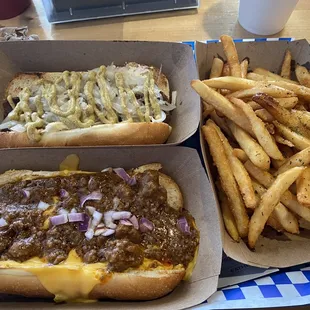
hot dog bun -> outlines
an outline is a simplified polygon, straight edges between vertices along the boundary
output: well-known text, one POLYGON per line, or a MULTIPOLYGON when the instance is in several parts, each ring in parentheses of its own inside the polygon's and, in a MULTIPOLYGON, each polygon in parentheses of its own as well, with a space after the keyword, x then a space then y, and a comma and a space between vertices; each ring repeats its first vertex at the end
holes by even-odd
MULTIPOLYGON (((198 245, 193 259, 186 267, 181 264, 170 266, 157 262, 155 268, 153 260, 145 258, 143 264, 136 268, 130 268, 122 272, 108 272, 106 263, 84 264, 75 252, 70 252, 69 256, 64 263, 48 266, 37 257, 21 263, 10 260, 0 262, 0 293, 21 295, 29 297, 55 298, 55 301, 80 301, 104 299, 131 300, 150 300, 164 296, 176 288, 181 281, 190 277, 195 265, 198 251, 198 245)), ((25 180, 33 180, 45 178, 53 178, 59 176, 69 176, 86 173, 93 174, 93 172, 75 171, 42 171, 20 170, 10 170, 0 175, 0 187, 6 184, 19 182, 25 180)), ((171 177, 159 172, 159 184, 167 190, 167 203, 169 207, 180 211, 183 207, 183 198, 180 188, 171 177)), ((151 164, 142 166, 131 171, 132 176, 148 171, 161 169, 161 164, 151 164)), ((196 227, 193 221, 192 225, 196 227)))
POLYGON ((175 108, 174 104, 170 104, 170 92, 168 79, 158 68, 140 65, 136 63, 129 63, 125 66, 119 68, 113 65, 97 68, 87 72, 56 72, 22 73, 16 75, 9 84, 5 92, 7 101, 4 110, 9 111, 9 103, 14 106, 17 102, 24 102, 7 115, 4 113, 5 119, 0 127, 9 131, 0 132, 0 147, 8 148, 13 147, 82 146, 113 145, 137 145, 166 143, 172 129, 165 121, 166 115, 175 108), (72 111, 64 116, 60 114, 55 114, 53 108, 61 112, 66 111, 72 111), (36 102, 38 99, 43 109, 43 113, 39 112, 36 102), (121 74, 122 82, 117 82, 116 74, 121 74), (73 101, 77 108, 70 110, 70 106, 73 101), (40 125, 33 125, 33 121, 39 121, 40 125), (52 86, 56 86, 56 92, 52 91, 52 86), (97 84, 91 85, 95 78, 97 84), (78 88, 74 96, 74 87, 78 88), (99 82, 101 77, 105 77, 103 81, 99 82), (127 106, 124 111, 123 103, 127 106), (154 83, 149 84, 148 79, 154 83), (123 90, 119 87, 123 84, 123 90), (80 112, 76 111, 79 106, 80 112), (18 124, 17 128, 13 126, 18 124))

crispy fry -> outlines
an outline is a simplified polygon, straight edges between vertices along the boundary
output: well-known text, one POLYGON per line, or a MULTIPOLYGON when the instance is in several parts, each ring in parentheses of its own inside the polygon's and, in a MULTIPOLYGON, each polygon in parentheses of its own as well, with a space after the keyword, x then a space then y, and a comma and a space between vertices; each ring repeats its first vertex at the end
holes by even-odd
MULTIPOLYGON (((281 197, 281 202, 290 210, 301 217, 310 222, 310 208, 307 208, 298 203, 296 196, 292 194, 288 189, 281 197)), ((272 184, 274 180, 274 178, 269 172, 265 171, 264 171, 255 166, 251 161, 247 161, 244 165, 251 177, 258 181, 260 184, 267 188, 269 188, 272 184)))
POLYGON ((241 76, 242 78, 246 78, 246 77, 248 70, 249 61, 248 58, 246 58, 241 62, 240 67, 241 65, 241 76))
POLYGON ((263 85, 260 87, 255 87, 238 91, 232 93, 227 96, 229 98, 233 97, 238 98, 244 98, 251 97, 257 94, 258 93, 264 93, 271 96, 275 98, 289 98, 293 95, 285 89, 274 85, 263 85))
MULTIPOLYGON (((284 88, 293 92, 299 97, 303 98, 308 101, 310 101, 310 89, 304 86, 298 84, 292 83, 295 81, 288 81, 290 82, 284 81, 279 81, 269 80, 269 78, 265 78, 257 74, 253 73, 248 73, 247 75, 247 79, 257 83, 262 83, 262 82, 267 80, 269 84, 275 85, 284 88)), ((218 82, 215 83, 218 84, 218 82)), ((253 84, 252 84, 250 85, 255 85, 253 84)), ((245 85, 242 86, 245 87, 245 85)))
POLYGON ((287 140, 291 142, 296 149, 301 150, 306 149, 304 148, 310 147, 310 139, 306 138, 299 134, 293 131, 289 128, 283 125, 277 121, 274 121, 273 123, 276 127, 279 134, 280 134, 287 140))
POLYGON ((255 73, 272 79, 270 80, 277 81, 283 81, 289 83, 298 84, 298 83, 289 79, 284 78, 279 75, 273 73, 263 68, 256 68, 252 71, 255 73))
POLYGON ((230 36, 226 35, 222 35, 220 38, 223 46, 224 53, 227 59, 228 64, 229 64, 230 71, 232 76, 239 77, 241 78, 241 68, 236 48, 233 40, 230 36))
POLYGON ((193 80, 191 83, 192 88, 201 96, 203 100, 213 105, 215 109, 225 115, 227 118, 232 120, 238 124, 241 128, 245 129, 249 133, 253 134, 251 126, 249 122, 242 111, 236 107, 228 100, 220 94, 203 83, 198 80, 193 80))
POLYGON ((302 173, 305 168, 303 167, 295 167, 279 175, 266 192, 262 195, 261 200, 259 206, 255 209, 254 213, 251 218, 249 228, 248 243, 250 248, 254 248, 258 238, 262 231, 270 215, 273 211, 275 207, 280 201, 281 196, 298 177, 302 173))
POLYGON ((241 100, 234 98, 230 100, 241 109, 244 113, 250 122, 255 135, 260 144, 263 148, 266 153, 272 158, 279 160, 285 159, 284 158, 277 146, 277 145, 271 135, 270 135, 263 122, 255 113, 252 108, 241 100))
POLYGON ((204 136, 208 143, 213 160, 218 170, 220 178, 221 184, 228 198, 234 218, 235 219, 238 231, 241 237, 247 237, 248 231, 249 219, 240 193, 236 182, 234 178, 227 158, 225 152, 222 142, 215 129, 207 125, 203 125, 202 129, 204 136))
MULTIPOLYGON (((277 221, 286 231, 287 231, 294 234, 299 233, 299 229, 298 222, 295 216, 280 202, 275 206, 275 207, 273 212, 271 213, 270 217, 277 221)), ((252 180, 252 182, 254 189, 258 194, 260 197, 264 195, 266 191, 266 188, 265 188, 254 180, 252 180)))
POLYGON ((290 141, 285 139, 279 135, 275 134, 274 137, 276 142, 280 144, 286 145, 290 147, 294 147, 294 144, 290 141))
POLYGON ((294 167, 298 167, 307 166, 310 162, 310 147, 307 148, 295 154, 286 161, 278 170, 275 175, 277 176, 278 175, 283 173, 288 170, 292 169, 294 167))
POLYGON ((298 101, 298 97, 292 97, 288 98, 276 98, 276 101, 278 101, 280 105, 281 106, 287 109, 291 109, 295 107, 297 105, 298 101))
POLYGON ((268 170, 270 166, 270 158, 261 146, 261 145, 257 143, 254 139, 241 128, 237 125, 230 121, 228 121, 228 125, 232 133, 239 144, 240 146, 244 151, 252 162, 257 166, 264 170, 268 170))
POLYGON ((297 64, 295 70, 296 76, 300 84, 307 87, 310 87, 310 75, 309 71, 305 67, 298 65, 297 64))
POLYGON ((270 123, 273 121, 274 121, 274 117, 265 109, 258 109, 260 110, 256 110, 255 113, 259 118, 265 122, 270 123))
POLYGON ((291 113, 286 109, 282 107, 271 97, 267 95, 263 94, 260 94, 253 96, 253 100, 258 103, 270 113, 277 120, 281 123, 287 126, 296 132, 297 132, 302 135, 308 137, 310 137, 310 130, 303 125, 297 116, 291 113))
POLYGON ((226 62, 223 67, 222 76, 229 76, 231 75, 230 72, 229 64, 226 62))
POLYGON ((238 148, 234 148, 233 151, 234 156, 235 156, 243 163, 247 161, 248 160, 249 160, 248 156, 246 154, 243 150, 238 148))
POLYGON ((280 74, 282 78, 289 79, 291 78, 291 65, 292 57, 291 53, 289 49, 287 49, 285 55, 282 65, 281 69, 281 73, 280 74))
POLYGON ((306 111, 302 111, 293 109, 290 111, 297 116, 297 117, 303 125, 310 129, 310 113, 306 111))
POLYGON ((220 77, 222 73, 223 69, 224 63, 220 58, 215 57, 213 60, 213 61, 210 74, 210 78, 220 77))
POLYGON ((262 109, 262 107, 257 103, 253 101, 250 101, 246 103, 250 106, 251 106, 251 107, 254 111, 260 109, 262 109))
POLYGON ((239 242, 240 238, 233 215, 231 211, 231 207, 229 206, 229 202, 225 193, 219 184, 217 183, 218 190, 219 194, 220 205, 221 207, 224 224, 226 229, 228 233, 234 241, 239 242))
POLYGON ((297 191, 297 199, 299 203, 305 206, 310 207, 310 167, 307 167, 296 181, 297 191))
POLYGON ((206 102, 204 101, 202 101, 203 105, 203 114, 202 116, 204 120, 207 116, 208 116, 214 111, 214 107, 206 102))
POLYGON ((216 111, 213 111, 210 115, 211 119, 216 123, 218 127, 220 127, 223 132, 228 136, 233 138, 233 136, 226 122, 225 118, 223 118, 219 117, 216 111))
POLYGON ((224 135, 218 126, 212 121, 208 119, 207 124, 208 125, 216 130, 223 144, 224 149, 232 171, 239 188, 241 194, 243 198, 245 204, 247 208, 253 209, 257 206, 257 202, 251 180, 248 173, 241 162, 237 157, 233 155, 233 149, 224 135))
MULTIPOLYGON (((266 87, 272 85, 278 86, 286 89, 286 93, 285 97, 296 97, 297 93, 295 95, 294 91, 290 90, 286 87, 287 85, 288 84, 292 86, 293 88, 297 87, 297 90, 304 93, 306 95, 307 95, 305 91, 301 91, 298 87, 302 87, 302 86, 290 84, 289 83, 281 82, 272 81, 270 82, 260 82, 247 79, 245 79, 229 76, 231 77, 222 77, 206 80, 203 81, 204 84, 210 87, 215 88, 224 88, 228 89, 232 91, 237 91, 242 90, 259 87, 266 87), (284 86, 279 85, 277 84, 283 83, 284 86)), ((309 91, 309 99, 310 97, 310 89, 309 91)), ((304 89, 308 89, 306 88, 304 87, 304 89)))

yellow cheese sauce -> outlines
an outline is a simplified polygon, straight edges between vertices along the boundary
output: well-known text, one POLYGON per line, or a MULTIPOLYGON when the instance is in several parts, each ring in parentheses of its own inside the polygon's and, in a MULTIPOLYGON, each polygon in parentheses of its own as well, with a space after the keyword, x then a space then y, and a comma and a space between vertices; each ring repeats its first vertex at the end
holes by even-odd
MULTIPOLYGON (((9 260, 0 262, 0 268, 22 270, 35 275, 46 290, 55 296, 55 302, 60 302, 64 301, 69 302, 91 302, 95 300, 89 299, 89 294, 97 284, 106 283, 113 275, 107 271, 107 263, 84 264, 74 250, 72 250, 65 261, 57 265, 49 265, 42 259, 36 257, 22 263, 9 260)), ((176 266, 168 265, 164 265, 156 261, 157 267, 153 269, 154 260, 144 259, 143 265, 134 270, 161 270, 182 269, 181 265, 176 266)))

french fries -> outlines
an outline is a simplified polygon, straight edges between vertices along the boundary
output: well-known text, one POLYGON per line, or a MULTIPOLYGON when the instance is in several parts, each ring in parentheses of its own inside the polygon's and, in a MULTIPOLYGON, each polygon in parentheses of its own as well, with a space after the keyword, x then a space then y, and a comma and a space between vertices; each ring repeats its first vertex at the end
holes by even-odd
POLYGON ((198 80, 191 81, 191 85, 196 92, 202 97, 204 101, 214 106, 214 108, 230 119, 237 123, 237 124, 248 132, 253 133, 251 126, 248 120, 240 113, 239 109, 234 106, 230 101, 220 94, 203 83, 198 80))
POLYGON ((281 73, 280 74, 282 78, 289 79, 291 78, 291 65, 292 57, 291 53, 289 49, 287 49, 285 55, 282 65, 281 69, 281 73))
POLYGON ((229 206, 229 202, 225 193, 221 187, 220 184, 216 183, 218 189, 220 204, 223 218, 224 224, 229 234, 234 241, 239 242, 240 238, 236 225, 233 215, 231 211, 231 207, 229 206))
MULTIPOLYGON (((277 226, 277 231, 278 229, 278 225, 273 223, 275 223, 275 221, 280 224, 283 229, 290 233, 294 234, 298 234, 299 233, 299 229, 298 222, 295 216, 289 211, 287 209, 280 201, 275 207, 270 217, 270 218, 274 219, 272 221, 272 226, 277 226)), ((258 194, 260 197, 264 195, 267 190, 267 189, 255 181, 253 179, 252 183, 255 190, 258 194)))
POLYGON ((240 67, 241 65, 241 76, 242 78, 246 78, 246 77, 248 70, 249 61, 248 58, 246 58, 241 62, 240 67))
POLYGON ((249 219, 240 193, 237 184, 235 180, 228 160, 222 143, 220 138, 217 133, 215 129, 208 125, 204 125, 202 129, 204 136, 208 143, 210 150, 211 155, 216 166, 219 174, 222 187, 226 194, 229 202, 231 206, 231 211, 235 219, 238 231, 241 237, 247 237, 248 231, 249 219))
POLYGON ((211 127, 215 129, 221 140, 223 144, 224 149, 235 179, 239 187, 240 192, 243 198, 245 204, 247 208, 251 209, 255 208, 257 204, 257 200, 255 196, 254 190, 248 173, 241 162, 239 160, 233 153, 233 149, 224 135, 212 120, 208 120, 206 124, 211 127))
POLYGON ((293 131, 289 128, 285 126, 277 121, 274 121, 273 123, 276 127, 278 132, 286 139, 291 142, 296 149, 301 150, 306 149, 304 148, 310 147, 310 139, 306 138, 303 136, 293 131))
POLYGON ((273 139, 266 128, 262 120, 259 118, 257 116, 250 106, 245 103, 241 100, 232 97, 231 101, 242 110, 250 122, 255 135, 258 141, 263 148, 266 153, 272 158, 279 160, 285 159, 284 158, 273 139))
POLYGON ((213 60, 213 61, 210 74, 210 78, 220 77, 222 74, 224 63, 220 58, 215 57, 213 60))
POLYGON ((231 37, 226 35, 222 35, 220 38, 223 46, 223 49, 229 65, 231 75, 236 77, 240 77, 241 79, 241 67, 240 65, 238 56, 235 45, 231 37))
POLYGON ((310 75, 309 71, 305 67, 298 65, 296 65, 295 72, 297 78, 300 84, 307 87, 310 87, 310 75))
POLYGON ((292 75, 292 55, 289 49, 285 51, 281 68, 277 73, 258 66, 250 73, 249 58, 243 58, 241 63, 233 40, 228 36, 222 36, 221 39, 226 61, 214 58, 209 79, 192 81, 192 86, 205 102, 206 123, 202 127, 202 133, 207 143, 222 184, 217 188, 226 231, 234 241, 245 242, 253 250, 266 224, 282 234, 298 234, 303 222, 310 221, 310 73, 306 68, 298 65, 294 68, 297 77, 292 75))
POLYGON ((299 84, 298 83, 289 79, 285 78, 282 77, 267 70, 263 68, 256 68, 252 71, 255 73, 263 76, 268 77, 268 80, 277 81, 283 81, 288 83, 297 84, 299 84))
POLYGON ((310 147, 307 148, 295 154, 286 161, 278 170, 275 175, 278 175, 294 167, 296 167, 307 166, 310 162, 310 147))
POLYGON ((303 125, 297 115, 295 115, 286 109, 280 106, 278 102, 276 100, 269 96, 265 94, 258 94, 254 96, 253 95, 253 100, 258 103, 264 108, 277 120, 281 123, 287 126, 296 132, 297 132, 307 137, 310 137, 310 130, 303 125))
POLYGON ((310 207, 310 167, 307 167, 303 172, 296 182, 297 190, 297 198, 298 202, 304 206, 309 207, 310 207))
POLYGON ((232 133, 236 140, 252 162, 257 166, 264 170, 268 170, 270 167, 270 159, 269 157, 260 144, 258 143, 248 134, 241 128, 237 125, 230 121, 228 121, 228 125, 232 133))
POLYGON ((273 211, 275 207, 280 201, 281 196, 295 181, 303 171, 304 171, 305 167, 295 167, 280 174, 264 194, 261 198, 260 204, 255 210, 250 220, 249 228, 248 243, 250 248, 254 248, 259 236, 263 230, 266 223, 269 217, 273 211))

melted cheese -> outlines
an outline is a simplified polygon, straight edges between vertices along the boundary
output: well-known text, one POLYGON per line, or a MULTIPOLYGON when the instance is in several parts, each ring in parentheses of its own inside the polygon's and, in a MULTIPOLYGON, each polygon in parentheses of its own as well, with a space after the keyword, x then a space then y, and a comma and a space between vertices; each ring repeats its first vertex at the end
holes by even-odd
MULTIPOLYGON (((36 276, 45 289, 52 294, 55 295, 54 300, 57 302, 91 302, 96 301, 89 299, 89 294, 97 284, 101 284, 107 282, 111 279, 112 274, 107 271, 107 263, 84 264, 73 249, 69 254, 68 258, 63 262, 57 265, 48 265, 44 259, 36 257, 22 263, 9 260, 0 262, 0 268, 22 270, 30 273, 36 276)), ((143 265, 134 270, 169 270, 173 269, 178 270, 184 268, 180 265, 174 266, 161 264, 160 262, 148 259, 144 259, 143 265), (153 268, 155 261, 157 266, 158 267, 153 268)))

